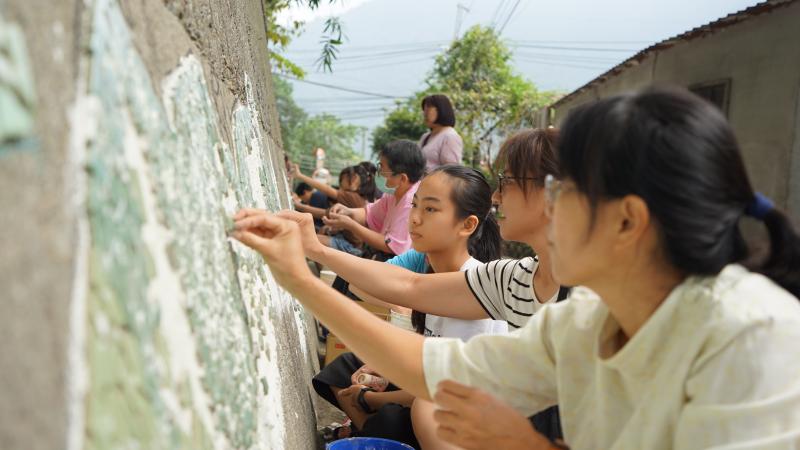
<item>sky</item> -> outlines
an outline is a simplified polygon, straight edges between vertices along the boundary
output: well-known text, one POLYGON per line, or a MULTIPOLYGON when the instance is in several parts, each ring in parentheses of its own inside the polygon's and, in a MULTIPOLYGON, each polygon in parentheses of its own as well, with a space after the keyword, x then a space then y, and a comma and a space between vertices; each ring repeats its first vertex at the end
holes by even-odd
POLYGON ((292 41, 284 55, 307 70, 306 82, 292 81, 296 102, 311 114, 328 112, 339 116, 343 121, 371 129, 382 123, 386 110, 394 104, 394 98, 404 98, 423 88, 436 55, 442 52, 454 38, 476 24, 494 27, 514 52, 513 65, 517 72, 535 84, 538 89, 571 92, 647 46, 758 3, 752 0, 564 0, 546 2, 533 0, 336 0, 316 11, 295 7, 278 18, 283 21, 302 20, 306 22, 303 33, 292 41), (341 46, 338 60, 333 63, 333 73, 322 72, 314 66, 321 47, 319 42, 325 19, 333 14, 343 23, 346 40, 341 46), (315 85, 307 82, 325 84, 350 91, 315 85))

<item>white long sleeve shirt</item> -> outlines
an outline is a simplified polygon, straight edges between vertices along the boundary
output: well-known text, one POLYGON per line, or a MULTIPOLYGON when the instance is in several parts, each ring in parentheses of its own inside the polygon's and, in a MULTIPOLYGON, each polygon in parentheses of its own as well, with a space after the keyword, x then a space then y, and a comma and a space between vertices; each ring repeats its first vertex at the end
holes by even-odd
POLYGON ((621 349, 616 345, 619 326, 597 295, 586 288, 575 288, 569 300, 543 307, 524 327, 508 335, 478 336, 465 343, 457 339, 426 339, 423 354, 426 383, 432 395, 441 380, 451 379, 484 389, 528 416, 558 402, 566 442, 573 449, 696 449, 705 448, 746 449, 800 449, 800 301, 761 275, 751 273, 737 265, 728 266, 715 277, 691 277, 675 288, 645 324, 621 349))

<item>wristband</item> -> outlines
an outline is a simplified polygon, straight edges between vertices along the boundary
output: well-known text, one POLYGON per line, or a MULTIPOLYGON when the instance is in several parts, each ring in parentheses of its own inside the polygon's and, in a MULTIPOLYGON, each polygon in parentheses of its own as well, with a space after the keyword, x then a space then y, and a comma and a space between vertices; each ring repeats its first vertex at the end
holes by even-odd
POLYGON ((357 395, 357 402, 362 411, 368 414, 374 413, 375 412, 366 401, 365 397, 365 393, 368 391, 375 392, 374 389, 365 386, 361 388, 361 389, 357 395))

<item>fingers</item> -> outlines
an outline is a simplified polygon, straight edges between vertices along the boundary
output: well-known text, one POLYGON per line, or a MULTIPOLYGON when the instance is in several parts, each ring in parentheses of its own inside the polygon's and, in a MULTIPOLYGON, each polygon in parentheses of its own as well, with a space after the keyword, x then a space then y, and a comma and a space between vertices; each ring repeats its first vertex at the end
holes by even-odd
POLYGON ((245 217, 257 215, 266 213, 266 211, 260 209, 252 208, 241 208, 233 217, 234 220, 240 219, 245 217))
POLYGON ((231 236, 243 244, 257 251, 263 255, 267 256, 269 249, 269 241, 260 237, 253 233, 241 230, 237 230, 232 233, 231 236))
POLYGON ((296 211, 290 210, 282 210, 274 214, 276 216, 285 219, 294 221, 299 223, 304 221, 311 216, 309 213, 303 213, 296 211))
POLYGON ((257 231, 262 235, 265 231, 267 235, 266 237, 270 237, 276 233, 281 229, 281 222, 273 217, 265 215, 260 215, 256 216, 252 216, 239 219, 234 222, 234 230, 240 231, 244 230, 257 231))

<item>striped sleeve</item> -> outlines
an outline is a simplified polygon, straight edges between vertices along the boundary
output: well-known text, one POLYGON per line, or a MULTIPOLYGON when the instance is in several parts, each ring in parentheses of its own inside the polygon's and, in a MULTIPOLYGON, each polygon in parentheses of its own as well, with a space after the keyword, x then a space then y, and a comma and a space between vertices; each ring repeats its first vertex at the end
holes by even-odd
POLYGON ((505 296, 504 288, 507 284, 506 278, 511 276, 511 272, 517 260, 504 259, 490 262, 473 268, 466 271, 465 275, 468 286, 478 302, 487 313, 490 318, 497 320, 506 320, 504 296, 505 296))

